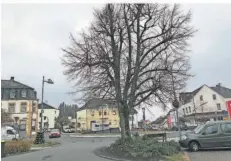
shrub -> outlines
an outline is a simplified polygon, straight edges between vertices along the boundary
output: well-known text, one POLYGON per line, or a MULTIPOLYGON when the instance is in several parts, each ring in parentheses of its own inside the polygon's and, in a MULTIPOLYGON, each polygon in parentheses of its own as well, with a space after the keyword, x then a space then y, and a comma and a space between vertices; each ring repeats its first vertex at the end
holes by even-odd
POLYGON ((29 141, 6 141, 5 145, 5 149, 4 150, 5 154, 12 154, 24 152, 30 151, 31 146, 31 142, 29 141))
POLYGON ((143 137, 134 137, 131 139, 126 139, 123 141, 120 139, 116 140, 110 147, 110 150, 113 152, 119 153, 119 155, 129 156, 134 158, 138 157, 139 158, 154 158, 152 157, 159 158, 165 156, 171 156, 171 155, 179 153, 180 149, 180 147, 178 143, 173 141, 167 142, 161 143, 163 142, 158 142, 155 138, 143 137))

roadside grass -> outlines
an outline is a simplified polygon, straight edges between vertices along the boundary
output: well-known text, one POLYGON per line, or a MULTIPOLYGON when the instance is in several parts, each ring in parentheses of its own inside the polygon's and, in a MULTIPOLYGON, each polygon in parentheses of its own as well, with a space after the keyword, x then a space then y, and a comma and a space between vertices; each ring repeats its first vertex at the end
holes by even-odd
POLYGON ((189 161, 185 155, 184 153, 178 153, 180 154, 175 154, 171 156, 166 156, 166 159, 163 161, 189 161))

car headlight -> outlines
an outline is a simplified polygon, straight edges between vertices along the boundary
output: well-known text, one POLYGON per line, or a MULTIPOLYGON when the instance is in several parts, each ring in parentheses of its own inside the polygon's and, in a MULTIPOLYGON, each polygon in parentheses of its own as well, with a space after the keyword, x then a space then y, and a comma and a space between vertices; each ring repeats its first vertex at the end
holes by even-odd
POLYGON ((187 138, 186 134, 185 136, 184 134, 181 138, 181 140, 186 140, 187 138))

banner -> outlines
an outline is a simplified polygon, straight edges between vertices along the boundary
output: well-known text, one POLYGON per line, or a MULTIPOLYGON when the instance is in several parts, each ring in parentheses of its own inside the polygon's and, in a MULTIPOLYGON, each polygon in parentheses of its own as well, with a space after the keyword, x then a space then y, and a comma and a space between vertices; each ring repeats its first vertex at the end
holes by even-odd
POLYGON ((227 110, 229 114, 229 120, 231 117, 231 100, 226 102, 227 108, 227 110))

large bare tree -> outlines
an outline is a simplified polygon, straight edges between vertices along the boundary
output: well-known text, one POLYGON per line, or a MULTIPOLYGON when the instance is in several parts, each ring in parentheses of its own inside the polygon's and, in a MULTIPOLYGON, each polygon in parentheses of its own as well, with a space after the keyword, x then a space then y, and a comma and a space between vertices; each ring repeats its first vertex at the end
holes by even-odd
POLYGON ((122 137, 130 137, 129 116, 133 108, 143 105, 153 105, 153 103, 159 103, 165 107, 167 102, 171 101, 174 94, 174 90, 180 90, 185 87, 187 81, 190 76, 188 72, 190 68, 188 53, 188 41, 193 35, 195 31, 190 23, 191 19, 191 12, 185 13, 181 11, 179 5, 155 4, 107 4, 103 9, 94 11, 94 20, 88 30, 81 33, 79 37, 70 36, 71 41, 71 45, 63 50, 65 53, 62 60, 65 69, 65 73, 71 81, 76 81, 77 86, 81 85, 83 87, 81 92, 92 93, 104 98, 111 98, 116 100, 119 109, 121 132, 122 137), (174 89, 172 84, 172 80, 174 83, 174 89))

